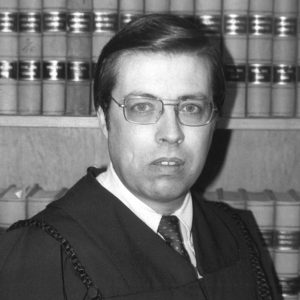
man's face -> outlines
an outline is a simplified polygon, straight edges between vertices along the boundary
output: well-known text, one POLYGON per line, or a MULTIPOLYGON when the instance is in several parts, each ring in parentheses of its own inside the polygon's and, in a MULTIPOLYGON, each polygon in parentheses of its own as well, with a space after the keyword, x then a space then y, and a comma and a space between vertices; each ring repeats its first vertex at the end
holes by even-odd
MULTIPOLYGON (((145 125, 131 123, 125 120, 122 109, 112 100, 109 112, 110 129, 106 130, 103 112, 98 111, 104 132, 108 139, 108 146, 111 160, 117 174, 125 186, 136 196, 155 210, 162 213, 171 212, 180 206, 187 192, 201 172, 206 159, 212 136, 215 122, 201 127, 192 127, 183 125, 179 123, 173 106, 165 106, 164 111, 157 123, 145 125)), ((205 60, 191 54, 176 54, 172 55, 152 53, 125 54, 119 61, 117 79, 112 95, 119 103, 123 103, 124 96, 133 95, 151 95, 165 100, 169 103, 177 103, 178 98, 184 96, 195 96, 206 97, 211 100, 212 94, 208 65, 205 60)))

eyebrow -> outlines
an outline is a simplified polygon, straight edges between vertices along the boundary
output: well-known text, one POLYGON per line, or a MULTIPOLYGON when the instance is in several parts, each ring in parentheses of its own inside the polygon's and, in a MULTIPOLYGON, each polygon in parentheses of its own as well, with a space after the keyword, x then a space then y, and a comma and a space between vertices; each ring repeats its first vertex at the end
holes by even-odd
POLYGON ((136 91, 135 91, 126 95, 125 98, 131 96, 145 97, 154 99, 169 100, 180 100, 193 99, 198 100, 196 99, 207 100, 210 98, 205 94, 200 92, 195 94, 190 94, 182 95, 178 97, 175 99, 168 99, 158 96, 148 93, 136 91))
POLYGON ((208 100, 209 98, 206 94, 200 93, 196 94, 184 95, 177 98, 183 100, 189 99, 198 100, 196 99, 204 100, 208 100))
POLYGON ((144 97, 156 99, 156 98, 160 98, 152 94, 143 92, 135 91, 133 92, 132 92, 126 95, 125 97, 132 96, 144 97))

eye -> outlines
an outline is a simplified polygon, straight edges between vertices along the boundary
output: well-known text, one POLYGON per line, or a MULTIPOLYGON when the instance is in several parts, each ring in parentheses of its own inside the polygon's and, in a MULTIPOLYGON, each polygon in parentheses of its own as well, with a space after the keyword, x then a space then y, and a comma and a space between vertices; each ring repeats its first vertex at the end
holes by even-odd
POLYGON ((149 113, 154 111, 155 109, 155 105, 152 103, 148 101, 135 101, 130 103, 129 108, 132 113, 149 113))
POLYGON ((183 103, 180 107, 180 111, 184 113, 195 114, 202 114, 205 109, 205 104, 199 101, 195 101, 193 102, 187 102, 183 103))

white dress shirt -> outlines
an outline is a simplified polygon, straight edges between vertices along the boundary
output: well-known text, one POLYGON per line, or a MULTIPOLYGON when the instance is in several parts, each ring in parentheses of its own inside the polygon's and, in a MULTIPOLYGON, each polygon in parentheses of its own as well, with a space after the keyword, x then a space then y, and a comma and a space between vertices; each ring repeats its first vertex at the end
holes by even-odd
MULTIPOLYGON (((119 178, 114 169, 111 163, 110 163, 106 172, 101 173, 97 178, 98 182, 105 188, 115 196, 125 205, 138 217, 156 233, 162 237, 161 235, 157 233, 158 228, 162 215, 153 210, 153 209, 140 200, 126 188, 119 178)), ((191 229, 192 229, 193 210, 191 194, 188 192, 181 207, 175 211, 172 215, 177 216, 180 222, 180 228, 183 240, 184 245, 189 255, 192 264, 196 267, 196 261, 191 229)))

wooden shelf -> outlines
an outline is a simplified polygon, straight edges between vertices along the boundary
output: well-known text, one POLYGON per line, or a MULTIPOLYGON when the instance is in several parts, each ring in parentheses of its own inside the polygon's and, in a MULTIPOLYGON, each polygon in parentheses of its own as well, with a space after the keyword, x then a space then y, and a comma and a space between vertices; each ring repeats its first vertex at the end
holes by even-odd
POLYGON ((59 127, 65 128, 69 127, 80 128, 95 128, 99 127, 97 117, 87 116, 86 117, 80 116, 30 116, 2 115, 0 118, 0 126, 19 127, 59 127))
POLYGON ((221 129, 247 130, 300 130, 300 118, 233 118, 229 119, 223 118, 219 118, 217 127, 221 129))
MULTIPOLYGON (((85 116, 87 117, 79 116, 27 116, 5 115, 0 115, 0 126, 15 127, 47 127, 70 128, 98 128, 98 119, 94 116, 85 116)), ((222 129, 247 130, 300 130, 300 118, 233 118, 229 119, 225 118, 220 118, 218 121, 217 128, 222 129)))

